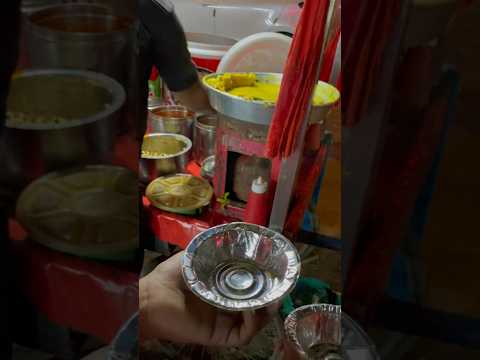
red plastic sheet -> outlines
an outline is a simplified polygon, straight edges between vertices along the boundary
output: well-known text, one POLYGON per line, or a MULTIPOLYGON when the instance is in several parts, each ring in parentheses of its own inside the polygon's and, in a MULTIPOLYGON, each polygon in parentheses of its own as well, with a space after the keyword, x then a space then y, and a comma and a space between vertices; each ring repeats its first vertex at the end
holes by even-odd
POLYGON ((148 199, 144 196, 143 201, 146 211, 149 213, 151 229, 159 240, 179 247, 184 249, 195 236, 213 226, 234 221, 234 219, 229 218, 210 210, 206 210, 201 216, 185 216, 171 213, 160 210, 150 205, 148 199))
POLYGON ((28 297, 40 312, 47 316, 49 320, 59 325, 96 336, 106 342, 110 342, 124 323, 138 310, 138 275, 133 271, 116 265, 87 260, 63 254, 28 241, 17 241, 13 242, 18 268, 16 272, 17 280, 25 291, 28 297))
POLYGON ((310 103, 312 94, 317 82, 317 70, 320 63, 321 51, 324 42, 325 26, 330 0, 307 0, 305 4, 298 24, 288 56, 281 85, 280 94, 268 134, 266 149, 266 156, 273 158, 280 156, 285 159, 292 154, 296 145, 297 138, 310 103))

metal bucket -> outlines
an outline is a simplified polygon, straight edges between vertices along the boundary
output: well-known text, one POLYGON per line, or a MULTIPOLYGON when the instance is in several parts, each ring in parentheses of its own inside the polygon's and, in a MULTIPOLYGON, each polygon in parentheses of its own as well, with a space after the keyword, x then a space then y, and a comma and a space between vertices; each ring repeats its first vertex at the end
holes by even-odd
POLYGON ((84 4, 66 4, 47 8, 34 12, 28 16, 27 25, 27 43, 29 56, 32 67, 37 68, 61 68, 84 69, 103 73, 113 77, 125 84, 131 65, 132 52, 131 47, 134 37, 133 19, 112 14, 106 7, 84 4))
POLYGON ((195 122, 194 131, 194 146, 193 153, 194 159, 198 164, 202 164, 205 159, 211 156, 215 155, 216 139, 216 130, 218 123, 218 119, 217 115, 205 115, 197 118, 195 122))
POLYGON ((0 156, 4 157, 6 169, 9 178, 27 182, 47 172, 89 163, 108 163, 113 156, 114 132, 118 113, 125 100, 125 91, 118 82, 102 74, 78 70, 31 70, 23 73, 13 79, 8 100, 5 139, 1 145, 5 147, 0 156), (57 123, 53 120, 57 116, 57 123), (40 114, 44 120, 39 119, 40 114))
POLYGON ((194 114, 186 108, 182 106, 162 105, 153 108, 149 110, 149 133, 169 133, 182 135, 192 139, 194 116, 194 114))

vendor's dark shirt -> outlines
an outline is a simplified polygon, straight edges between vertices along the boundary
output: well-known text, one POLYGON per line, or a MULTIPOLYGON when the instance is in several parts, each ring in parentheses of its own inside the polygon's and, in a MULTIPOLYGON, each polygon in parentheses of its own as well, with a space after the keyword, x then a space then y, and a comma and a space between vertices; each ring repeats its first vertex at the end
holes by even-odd
POLYGON ((138 56, 140 68, 139 72, 141 77, 140 82, 141 89, 140 93, 141 99, 140 104, 141 108, 139 112, 141 119, 146 119, 146 113, 148 97, 148 82, 153 65, 157 68, 161 77, 171 91, 176 92, 185 90, 192 86, 199 78, 195 67, 192 62, 184 32, 180 23, 174 12, 174 8, 172 2, 165 0, 139 0, 138 7, 138 56))

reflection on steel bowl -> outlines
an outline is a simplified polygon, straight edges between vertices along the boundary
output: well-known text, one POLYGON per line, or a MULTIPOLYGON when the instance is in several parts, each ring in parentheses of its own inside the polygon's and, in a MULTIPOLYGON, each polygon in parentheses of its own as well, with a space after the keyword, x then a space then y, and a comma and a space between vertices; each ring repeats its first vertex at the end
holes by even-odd
POLYGON ((201 167, 201 176, 211 182, 213 182, 214 177, 215 173, 215 157, 214 155, 207 158, 202 162, 201 167))
POLYGON ((142 146, 142 159, 140 159, 140 175, 143 181, 152 181, 161 176, 185 172, 190 158, 190 151, 192 147, 192 142, 185 136, 177 134, 170 134, 161 133, 145 135, 142 146))
POLYGON ((290 292, 298 279, 300 272, 300 257, 294 245, 282 235, 267 228, 251 224, 241 223, 231 223, 211 228, 195 237, 187 247, 183 260, 182 270, 184 279, 187 285, 196 295, 209 304, 228 311, 237 311, 252 310, 265 307, 280 300, 290 292))

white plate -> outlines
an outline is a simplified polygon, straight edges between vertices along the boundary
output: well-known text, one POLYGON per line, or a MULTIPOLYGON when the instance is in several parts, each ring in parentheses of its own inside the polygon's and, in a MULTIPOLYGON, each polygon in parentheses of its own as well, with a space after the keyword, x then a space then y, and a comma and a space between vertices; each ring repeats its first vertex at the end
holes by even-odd
POLYGON ((277 33, 265 32, 267 33, 260 33, 249 36, 239 41, 225 54, 220 63, 217 72, 264 72, 283 73, 292 40, 289 36, 277 33))

